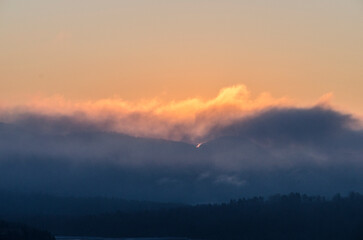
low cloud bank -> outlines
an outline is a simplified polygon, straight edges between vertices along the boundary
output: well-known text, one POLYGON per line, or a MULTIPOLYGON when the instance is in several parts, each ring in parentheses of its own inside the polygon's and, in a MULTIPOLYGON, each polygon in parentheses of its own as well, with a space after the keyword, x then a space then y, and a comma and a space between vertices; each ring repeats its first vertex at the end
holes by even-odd
MULTIPOLYGON (((65 195, 102 195, 144 200, 196 202, 221 201, 236 197, 259 195, 266 195, 296 191, 313 194, 323 194, 330 195, 338 192, 363 191, 363 132, 354 116, 321 106, 302 108, 283 106, 270 106, 247 113, 233 108, 236 113, 227 121, 215 121, 214 115, 204 115, 207 127, 199 137, 205 142, 197 147, 193 143, 131 136, 114 130, 114 120, 108 116, 101 122, 99 117, 92 119, 86 114, 43 114, 27 111, 7 112, 3 111, 2 116, 7 122, 0 124, 0 188, 14 191, 41 192, 65 195), (206 116, 211 116, 210 122, 206 116)), ((187 125, 183 125, 175 136, 180 136, 187 125)), ((189 140, 192 138, 188 132, 185 138, 189 140)), ((167 131, 173 131, 174 126, 167 131)))

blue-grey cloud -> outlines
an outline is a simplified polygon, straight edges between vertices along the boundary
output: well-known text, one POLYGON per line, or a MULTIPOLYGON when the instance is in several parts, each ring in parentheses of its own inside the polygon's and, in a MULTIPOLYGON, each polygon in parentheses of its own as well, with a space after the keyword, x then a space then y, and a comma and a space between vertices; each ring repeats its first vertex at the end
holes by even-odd
POLYGON ((43 192, 65 195, 104 195, 135 199, 195 202, 224 200, 235 197, 255 195, 265 195, 295 191, 323 194, 333 194, 337 192, 363 191, 363 131, 352 127, 358 122, 352 116, 334 110, 321 107, 312 108, 287 108, 271 109, 246 118, 234 121, 226 126, 215 125, 205 138, 209 140, 198 148, 188 143, 134 137, 108 131, 109 121, 93 122, 81 116, 54 117, 30 114, 17 115, 16 121, 0 124, 0 188, 14 191, 43 192))

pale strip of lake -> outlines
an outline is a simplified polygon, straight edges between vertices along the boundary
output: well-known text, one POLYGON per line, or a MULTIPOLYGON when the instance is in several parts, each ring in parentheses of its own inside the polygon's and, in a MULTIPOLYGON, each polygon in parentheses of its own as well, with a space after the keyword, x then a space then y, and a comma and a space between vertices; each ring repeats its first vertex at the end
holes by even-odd
POLYGON ((112 238, 94 237, 89 237, 71 236, 55 236, 56 240, 190 240, 192 239, 184 238, 112 238))

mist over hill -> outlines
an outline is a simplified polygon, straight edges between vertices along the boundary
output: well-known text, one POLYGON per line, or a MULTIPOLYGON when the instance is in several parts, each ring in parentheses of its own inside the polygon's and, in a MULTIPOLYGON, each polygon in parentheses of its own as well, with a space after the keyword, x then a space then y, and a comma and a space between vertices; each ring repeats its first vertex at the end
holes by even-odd
POLYGON ((17 117, 17 121, 0 124, 0 189, 18 192, 35 192, 65 196, 103 196, 139 200, 188 203, 226 201, 232 198, 280 193, 299 192, 314 194, 332 195, 338 192, 345 193, 352 191, 363 192, 363 156, 363 133, 358 126, 359 122, 350 115, 322 107, 311 108, 288 108, 270 109, 225 125, 215 124, 205 137, 206 141, 197 148, 194 144, 157 139, 140 138, 103 130, 101 125, 90 123, 81 125, 72 117, 50 117, 39 115, 24 114, 17 117))
POLYGON ((11 219, 16 221, 25 217, 56 215, 61 216, 75 216, 103 214, 108 214, 120 211, 125 212, 148 211, 165 209, 176 208, 184 206, 183 204, 173 203, 166 203, 142 201, 128 200, 117 198, 95 197, 66 197, 34 193, 27 193, 29 194, 0 191, 0 219, 11 219))

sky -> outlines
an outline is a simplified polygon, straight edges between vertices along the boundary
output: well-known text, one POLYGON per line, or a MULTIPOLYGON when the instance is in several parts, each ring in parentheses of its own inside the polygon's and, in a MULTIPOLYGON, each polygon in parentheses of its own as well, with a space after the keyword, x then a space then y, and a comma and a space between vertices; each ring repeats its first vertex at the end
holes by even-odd
POLYGON ((286 0, 226 1, 204 0, 163 1, 131 0, 84 1, 0 0, 0 189, 53 193, 63 195, 107 195, 140 200, 199 202, 222 201, 237 197, 294 192, 322 194, 362 190, 363 148, 363 94, 363 2, 359 0, 316 0, 296 1, 286 0))
POLYGON ((288 97, 302 104, 312 103, 327 93, 333 93, 335 103, 350 111, 362 112, 363 62, 363 3, 359 0, 318 0, 298 1, 276 0, 239 1, 233 0, 222 1, 208 0, 193 1, 189 0, 181 1, 113 0, 103 1, 89 0, 85 1, 1 0, 0 5, 0 84, 0 104, 24 104, 37 97, 61 96, 68 101, 93 101, 117 97, 127 101, 158 98, 168 102, 192 98, 211 99, 223 88, 244 84, 254 97, 266 91, 276 98, 288 97))

